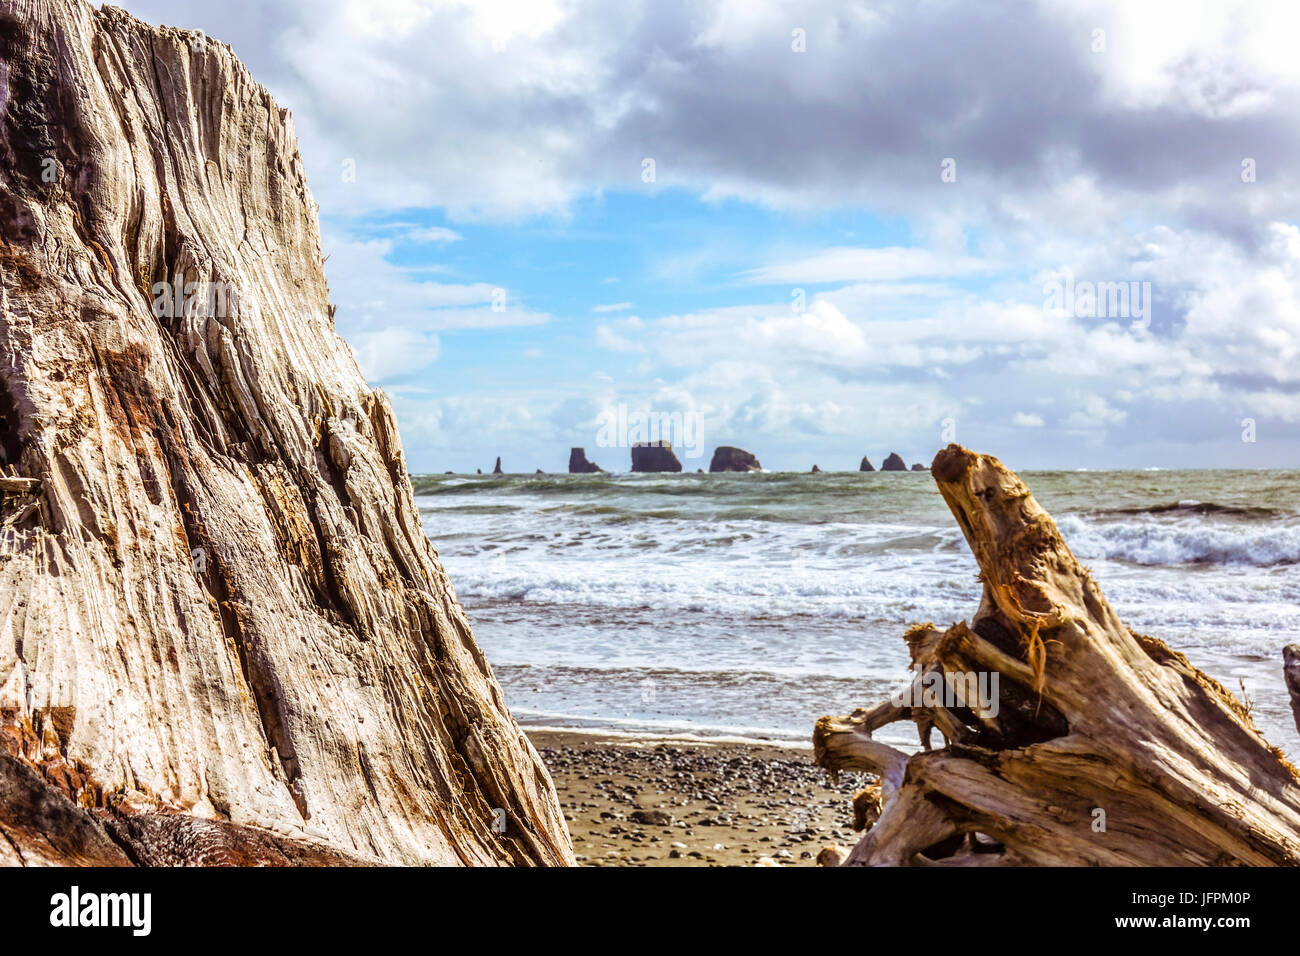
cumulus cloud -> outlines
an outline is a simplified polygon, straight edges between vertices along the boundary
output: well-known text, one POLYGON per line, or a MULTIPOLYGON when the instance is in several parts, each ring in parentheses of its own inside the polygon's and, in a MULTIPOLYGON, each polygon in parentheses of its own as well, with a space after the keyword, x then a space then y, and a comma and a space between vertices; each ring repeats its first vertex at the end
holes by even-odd
MULTIPOLYGON (((828 210, 866 210, 901 227, 886 245, 828 235, 823 243, 778 246, 731 270, 732 296, 650 313, 636 290, 640 322, 603 321, 580 336, 610 360, 604 384, 567 376, 500 406, 487 394, 402 399, 403 426, 426 436, 493 427, 534 445, 575 426, 566 401, 602 401, 596 390, 646 401, 691 401, 731 437, 753 435, 794 453, 798 434, 842 435, 845 455, 865 430, 900 441, 954 419, 963 439, 1039 450, 1059 430, 1058 450, 1079 434, 1121 450, 1151 448, 1150 435, 1238 451, 1242 417, 1280 424, 1300 422, 1300 66, 1293 49, 1300 9, 1290 2, 1215 3, 1015 0, 1011 4, 775 2, 422 0, 125 1, 134 14, 202 29, 232 46, 284 105, 292 106, 313 190, 326 215, 327 267, 343 333, 371 377, 383 381, 417 372, 440 355, 436 332, 553 324, 508 274, 430 280, 444 265, 395 266, 401 243, 421 245, 433 257, 467 247, 465 221, 514 225, 542 215, 563 222, 579 199, 623 191, 654 198, 679 190, 715 207, 736 200, 806 220, 828 210), (1150 321, 1104 313, 1067 315, 1045 303, 1044 285, 1067 270, 1079 281, 1150 283, 1150 321), (436 209, 450 226, 415 226, 404 221, 412 208, 436 209), (380 238, 355 224, 387 215, 404 220, 380 238), (801 312, 780 287, 814 286, 801 312), (642 178, 644 159, 655 161, 654 182, 642 178), (793 30, 804 30, 804 53, 792 47, 793 30)), ((652 279, 683 289, 729 261, 713 247, 683 242, 655 250, 652 279)), ((633 306, 619 301, 590 308, 607 319, 633 306)))
POLYGON ((1191 17, 1178 2, 1056 4, 1026 0, 998 8, 952 1, 919 5, 901 0, 848 8, 834 1, 698 4, 677 0, 612 5, 594 0, 542 3, 291 0, 273 6, 237 0, 218 10, 198 0, 132 0, 131 9, 149 18, 200 25, 233 46, 280 97, 293 104, 314 188, 335 208, 438 206, 459 215, 511 215, 561 208, 576 195, 604 188, 640 187, 643 157, 657 160, 657 186, 684 185, 712 198, 735 196, 794 206, 860 204, 915 213, 919 206, 967 205, 1011 223, 1030 198, 1069 184, 1099 182, 1116 200, 1177 201, 1188 215, 1250 227, 1251 214, 1230 196, 1243 156, 1259 160, 1258 192, 1294 210, 1300 160, 1300 131, 1291 120, 1300 105, 1300 68, 1283 39, 1300 27, 1300 12, 1290 3, 1200 3, 1191 17), (341 182, 339 163, 356 160, 356 182, 341 182), (956 182, 941 183, 940 163, 956 160, 956 182), (795 27, 806 32, 806 53, 791 49, 795 27), (1105 29, 1106 49, 1094 53, 1094 30, 1105 29))

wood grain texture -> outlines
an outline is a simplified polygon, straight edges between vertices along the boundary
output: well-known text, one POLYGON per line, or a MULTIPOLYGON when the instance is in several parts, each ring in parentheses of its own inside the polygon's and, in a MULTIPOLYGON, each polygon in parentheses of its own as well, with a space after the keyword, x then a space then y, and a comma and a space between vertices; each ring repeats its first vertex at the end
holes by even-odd
POLYGON ((1300 783, 1295 769, 1259 735, 1246 709, 1232 694, 1159 640, 1134 633, 1121 622, 1086 569, 1076 561, 1052 520, 1017 477, 994 458, 951 445, 935 457, 931 471, 979 565, 984 594, 974 618, 943 630, 920 624, 906 634, 915 670, 914 693, 841 717, 822 717, 815 731, 816 758, 827 770, 868 770, 880 776, 882 810, 844 865, 1295 865, 1300 862, 1300 783), (946 746, 909 755, 873 739, 872 732, 895 720, 915 720, 927 740, 930 725, 942 732, 946 746), (997 713, 971 699, 967 674, 998 674, 997 713), (919 695, 928 675, 938 675, 954 693, 936 704, 919 695))
POLYGON ((122 834, 157 825, 181 828, 173 838, 151 832, 150 841, 183 862, 187 838, 216 859, 226 827, 258 830, 288 860, 294 840, 355 860, 411 864, 569 864, 573 854, 549 774, 513 719, 419 518, 390 402, 364 382, 349 347, 334 332, 316 216, 290 119, 227 48, 197 32, 147 26, 114 7, 96 10, 81 0, 0 0, 0 474, 0 715, 7 750, 79 805, 113 816, 122 834), (159 302, 158 283, 184 290, 186 302, 159 302))

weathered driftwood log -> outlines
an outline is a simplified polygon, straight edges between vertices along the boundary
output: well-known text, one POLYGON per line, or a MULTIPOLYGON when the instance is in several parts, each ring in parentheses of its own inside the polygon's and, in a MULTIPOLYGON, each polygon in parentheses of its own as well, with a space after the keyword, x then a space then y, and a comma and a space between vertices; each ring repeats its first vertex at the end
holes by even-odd
POLYGON ((970 624, 957 623, 942 632, 926 624, 907 632, 916 677, 908 693, 847 717, 822 717, 813 736, 817 762, 828 770, 866 770, 879 775, 883 810, 844 865, 987 864, 1215 865, 1300 864, 1300 781, 1294 768, 1258 734, 1246 710, 1229 692, 1159 640, 1136 634, 1124 626, 1023 483, 996 460, 950 444, 933 461, 932 473, 978 561, 984 596, 970 624), (916 720, 928 742, 930 725, 942 732, 946 746, 910 755, 873 739, 872 732, 896 720, 916 720))
POLYGON ((116 8, 69 0, 0 0, 0 474, 0 748, 16 760, 0 767, 0 861, 106 861, 159 862, 385 862, 461 864, 564 864, 573 856, 549 774, 515 722, 422 526, 390 404, 364 382, 349 348, 334 332, 316 216, 289 117, 225 47, 196 32, 146 26, 116 8), (32 791, 33 773, 51 792, 32 791))

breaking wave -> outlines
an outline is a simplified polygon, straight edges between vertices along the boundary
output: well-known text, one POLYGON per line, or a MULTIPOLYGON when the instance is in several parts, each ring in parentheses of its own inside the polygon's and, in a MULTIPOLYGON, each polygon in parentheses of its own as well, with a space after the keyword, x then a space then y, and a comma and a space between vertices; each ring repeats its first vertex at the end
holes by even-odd
POLYGON ((1214 564, 1266 567, 1300 562, 1300 523, 1270 523, 1154 521, 1120 522, 1089 521, 1078 515, 1064 515, 1057 521, 1060 531, 1075 554, 1084 559, 1101 557, 1144 565, 1214 564))

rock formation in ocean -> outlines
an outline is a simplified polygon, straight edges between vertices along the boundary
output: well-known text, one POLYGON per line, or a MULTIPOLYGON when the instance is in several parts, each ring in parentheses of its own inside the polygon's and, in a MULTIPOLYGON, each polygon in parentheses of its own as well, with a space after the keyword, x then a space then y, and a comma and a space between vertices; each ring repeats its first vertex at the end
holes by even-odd
POLYGON ((907 466, 904 460, 896 453, 891 453, 885 460, 881 467, 881 471, 907 471, 907 466))
POLYGON ((335 327, 323 269, 317 216, 290 119, 225 46, 197 32, 147 26, 120 10, 76 0, 0 0, 0 471, 0 806, 0 862, 566 864, 574 857, 547 769, 512 717, 419 517, 390 401, 367 385, 335 327))
POLYGON ((809 472, 812 474, 819 474, 823 472, 818 465, 814 464, 809 472))
POLYGON ((631 471, 636 472, 680 472, 682 467, 669 442, 637 442, 631 448, 631 471))
POLYGON ((877 774, 878 784, 860 792, 866 811, 857 825, 866 831, 844 865, 1300 865, 1300 774, 1257 732, 1247 707, 1167 644, 1126 628, 1021 480, 995 459, 951 444, 935 457, 930 471, 980 566, 983 594, 974 617, 942 630, 917 623, 905 633, 915 673, 911 687, 873 707, 817 721, 813 757, 829 771, 858 770, 877 774), (879 728, 898 720, 916 722, 924 750, 910 755, 872 737, 879 728), (931 750, 931 729, 939 729, 945 745, 931 750))
POLYGON ((709 468, 709 473, 732 472, 748 472, 761 471, 762 467, 754 455, 742 449, 731 446, 720 446, 715 449, 709 468))
POLYGON ((585 449, 581 447, 572 447, 568 467, 569 474, 598 473, 604 471, 596 464, 588 460, 585 455, 585 449))
POLYGON ((929 470, 927 466, 921 463, 915 463, 911 466, 911 470, 915 472, 924 472, 929 470))
POLYGON ((1284 681, 1289 693, 1292 710, 1298 732, 1300 732, 1300 644, 1292 644, 1286 646, 1283 651, 1284 669, 1284 681))
POLYGON ((874 472, 876 469, 869 460, 867 456, 863 456, 859 469, 860 472, 874 472))
POLYGON ((500 455, 496 459, 494 467, 492 473, 494 475, 502 475, 503 473, 500 455))

